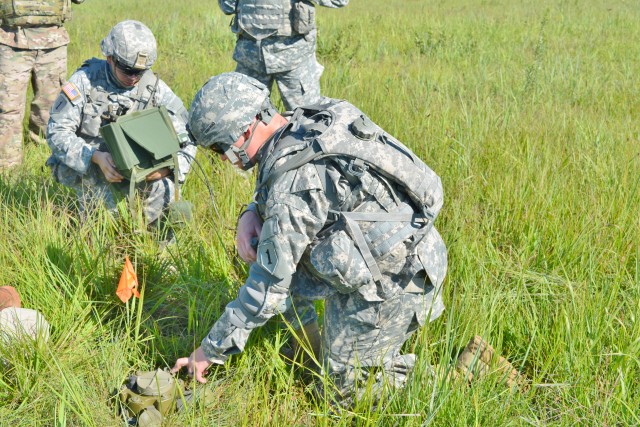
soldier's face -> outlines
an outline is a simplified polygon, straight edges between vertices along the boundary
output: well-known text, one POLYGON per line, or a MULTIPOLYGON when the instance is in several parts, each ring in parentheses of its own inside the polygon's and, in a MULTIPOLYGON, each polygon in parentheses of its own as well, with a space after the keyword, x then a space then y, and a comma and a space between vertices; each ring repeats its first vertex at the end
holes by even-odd
POLYGON ((137 71, 134 73, 125 69, 124 67, 119 66, 116 62, 112 57, 108 57, 107 60, 111 67, 112 72, 119 84, 124 87, 127 88, 133 87, 139 82, 142 75, 145 70, 137 71))

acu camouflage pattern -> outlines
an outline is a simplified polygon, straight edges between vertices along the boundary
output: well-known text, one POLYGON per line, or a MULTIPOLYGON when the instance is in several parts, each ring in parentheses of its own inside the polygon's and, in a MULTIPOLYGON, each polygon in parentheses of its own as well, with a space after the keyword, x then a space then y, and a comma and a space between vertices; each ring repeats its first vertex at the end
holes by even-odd
POLYGON ((191 103, 189 118, 189 130, 199 145, 207 147, 213 145, 225 151, 238 140, 241 135, 245 132, 261 109, 264 103, 269 97, 269 90, 262 84, 242 74, 232 72, 218 75, 209 79, 198 92, 191 103), (225 89, 234 87, 233 91, 225 89))
MULTIPOLYGON (((122 88, 116 81, 106 60, 94 59, 88 61, 70 77, 69 81, 79 90, 80 96, 71 101, 64 93, 60 93, 53 106, 47 132, 47 138, 52 154, 46 164, 51 167, 54 178, 60 183, 75 190, 82 209, 87 210, 102 202, 108 209, 114 210, 118 201, 128 190, 128 183, 111 184, 106 181, 99 167, 90 161, 95 150, 106 151, 106 146, 99 133, 99 128, 106 123, 103 115, 111 111, 132 112, 150 106, 164 105, 168 111, 177 134, 185 144, 178 154, 179 164, 178 179, 183 182, 197 149, 187 136, 186 129, 187 112, 181 101, 163 81, 154 76, 151 71, 147 71, 134 88, 122 88)), ((152 223, 161 217, 175 197, 173 180, 170 176, 153 182, 141 182, 137 187, 147 221, 152 223)))
MULTIPOLYGON (((201 345, 205 353, 212 362, 223 363, 228 356, 242 352, 252 329, 263 324, 274 315, 281 314, 296 329, 317 319, 312 300, 325 299, 323 344, 324 350, 323 366, 333 385, 328 391, 337 393, 337 398, 347 404, 357 397, 362 385, 371 378, 375 383, 376 391, 382 391, 385 385, 402 386, 415 361, 414 355, 400 355, 401 346, 419 326, 438 317, 444 309, 441 293, 447 262, 445 245, 435 228, 428 227, 419 243, 409 238, 401 242, 377 261, 382 277, 377 283, 362 276, 357 267, 345 283, 360 280, 367 284, 354 285, 351 289, 338 286, 325 273, 339 265, 348 265, 346 252, 339 254, 330 245, 322 245, 343 229, 332 212, 351 211, 379 213, 391 208, 400 211, 413 209, 410 199, 372 171, 365 171, 356 184, 348 170, 348 159, 332 158, 318 160, 287 171, 264 187, 260 185, 295 153, 308 145, 308 139, 315 137, 305 126, 316 123, 311 119, 303 119, 287 130, 279 141, 273 140, 259 152, 258 191, 255 196, 257 210, 264 221, 258 248, 258 261, 251 265, 249 275, 234 301, 230 302, 201 345), (262 156, 273 151, 277 153, 273 158, 262 156), (422 259, 430 261, 424 266, 422 259)), ((375 222, 363 222, 359 225, 365 233, 377 226, 375 222)), ((190 125, 202 114, 196 109, 192 109, 190 125)), ((350 104, 334 102, 339 106, 354 108, 350 104)), ((334 109, 336 117, 341 118, 340 112, 334 109)))
POLYGON ((313 13, 313 4, 333 8, 347 6, 349 0, 322 0, 310 2, 302 2, 289 0, 217 0, 224 14, 230 15, 242 10, 241 25, 237 25, 238 20, 235 16, 231 28, 238 36, 233 56, 237 64, 236 71, 250 76, 261 82, 268 88, 272 88, 275 80, 286 110, 292 110, 298 106, 315 104, 321 102, 320 79, 324 68, 316 59, 316 36, 315 23, 309 25, 300 32, 296 32, 297 21, 291 17, 291 11, 302 6, 309 15, 313 13))
MULTIPOLYGON (((0 28, 0 170, 17 166, 22 162, 22 122, 24 117, 27 89, 30 81, 32 82, 34 95, 31 105, 29 121, 29 133, 31 140, 44 144, 44 137, 49 116, 49 109, 60 91, 61 84, 65 81, 67 70, 66 60, 69 35, 63 26, 49 25, 20 27, 10 26, 5 22, 0 28)), ((4 7, 11 7, 11 1, 3 2, 4 7)), ((85 0, 74 0, 74 3, 81 3, 85 0)), ((31 3, 45 3, 36 1, 31 3)))
POLYGON ((124 64, 129 67, 139 69, 150 68, 157 58, 157 45, 155 37, 149 28, 139 21, 129 20, 125 20, 115 25, 101 43, 101 51, 107 57, 112 56, 119 62, 124 64))

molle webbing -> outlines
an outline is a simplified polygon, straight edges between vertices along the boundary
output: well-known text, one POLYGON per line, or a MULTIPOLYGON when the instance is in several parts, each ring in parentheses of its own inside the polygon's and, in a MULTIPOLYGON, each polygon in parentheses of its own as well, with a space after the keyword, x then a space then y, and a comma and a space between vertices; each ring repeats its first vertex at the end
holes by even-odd
POLYGON ((2 25, 10 27, 25 27, 49 25, 62 25, 66 20, 70 19, 71 8, 70 7, 70 0, 47 0, 43 1, 29 0, 2 0, 0 7, 0 16, 2 19, 2 25))
POLYGON ((237 27, 256 40, 261 40, 272 35, 285 36, 289 36, 293 34, 291 18, 291 0, 238 0, 236 12, 237 27))
POLYGON ((392 252, 393 248, 412 236, 416 236, 415 243, 417 244, 430 229, 433 223, 426 218, 414 213, 396 212, 381 212, 377 213, 369 212, 338 212, 344 219, 348 233, 354 241, 372 275, 373 279, 377 282, 381 280, 382 275, 376 261, 382 260, 392 252), (360 221, 377 222, 364 234, 358 223, 360 221), (399 227, 394 226, 393 223, 401 223, 399 227))
POLYGON ((306 35, 315 29, 315 8, 312 2, 305 0, 237 0, 236 13, 232 26, 234 32, 247 36, 257 41, 259 46, 261 40, 271 36, 278 36, 287 37, 295 35, 306 35))

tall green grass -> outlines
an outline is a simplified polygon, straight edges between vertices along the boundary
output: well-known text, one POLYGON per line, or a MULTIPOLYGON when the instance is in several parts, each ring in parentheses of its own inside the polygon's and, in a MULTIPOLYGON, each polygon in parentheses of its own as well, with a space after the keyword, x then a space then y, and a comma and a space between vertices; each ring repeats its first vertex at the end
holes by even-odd
MULTIPOLYGON (((640 160, 638 114, 640 110, 639 9, 633 1, 505 1, 352 0, 346 10, 319 9, 318 59, 325 67, 322 83, 325 95, 349 100, 416 151, 443 179, 447 201, 436 224, 449 248, 449 270, 445 285, 446 314, 420 331, 405 347, 418 355, 418 365, 406 387, 375 408, 365 401, 351 411, 335 412, 309 398, 297 372, 287 367, 277 355, 287 333, 275 320, 253 334, 245 353, 212 370, 207 386, 215 395, 212 407, 194 407, 167 420, 167 425, 291 426, 316 425, 450 426, 495 425, 640 426, 640 260, 640 160), (481 334, 529 379, 527 391, 508 391, 497 374, 468 386, 444 380, 459 351, 473 334, 481 334)), ((53 182, 43 164, 49 149, 28 146, 25 165, 0 177, 0 283, 17 286, 25 306, 41 310, 53 326, 49 345, 37 349, 0 347, 0 358, 8 361, 0 375, 0 426, 122 426, 111 394, 132 371, 170 365, 197 345, 246 276, 246 267, 235 259, 233 246, 235 218, 253 190, 251 177, 238 174, 228 165, 199 154, 219 211, 212 209, 207 187, 193 170, 182 195, 195 204, 195 222, 178 233, 177 245, 161 253, 150 234, 126 216, 114 220, 101 211, 80 222, 70 193, 53 182), (143 298, 123 306, 114 293, 125 255, 134 261, 143 289, 143 298)), ((140 19, 154 31, 160 47, 155 69, 187 105, 208 76, 234 69, 231 53, 235 42, 215 1, 166 2, 112 0, 108 2, 88 1, 75 9, 75 19, 70 23, 69 72, 94 55, 100 57, 99 42, 113 24, 124 19, 140 19)))

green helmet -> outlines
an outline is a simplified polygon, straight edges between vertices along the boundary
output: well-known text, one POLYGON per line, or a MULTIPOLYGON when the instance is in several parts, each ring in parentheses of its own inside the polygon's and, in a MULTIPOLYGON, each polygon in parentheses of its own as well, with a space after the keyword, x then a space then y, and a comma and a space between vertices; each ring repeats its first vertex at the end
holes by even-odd
POLYGON ((241 147, 232 146, 248 128, 257 116, 263 122, 268 123, 277 111, 270 102, 268 88, 257 80, 243 74, 235 72, 229 72, 212 77, 208 80, 195 96, 190 108, 188 127, 191 134, 197 145, 205 147, 211 147, 225 154, 234 163, 238 157, 246 168, 252 166, 245 151, 248 141, 241 147))
POLYGON ((101 49, 104 55, 113 57, 116 61, 132 69, 149 69, 157 58, 157 47, 156 40, 150 29, 139 21, 129 20, 125 20, 115 25, 101 43, 101 49))

